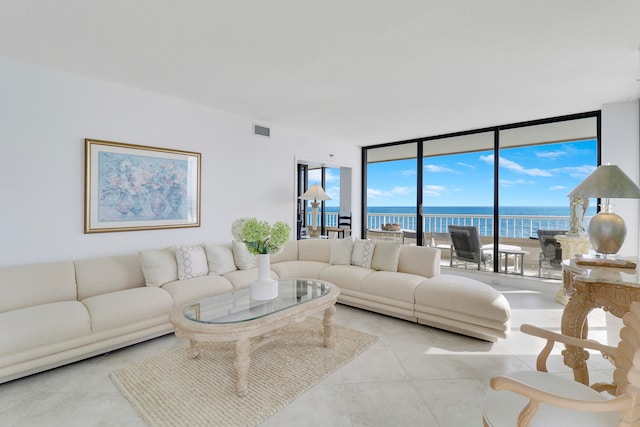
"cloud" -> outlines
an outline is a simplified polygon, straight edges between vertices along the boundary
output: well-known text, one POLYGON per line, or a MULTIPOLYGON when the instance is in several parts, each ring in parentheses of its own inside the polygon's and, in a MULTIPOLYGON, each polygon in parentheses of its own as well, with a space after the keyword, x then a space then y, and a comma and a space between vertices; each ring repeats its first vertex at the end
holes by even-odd
POLYGON ((402 186, 398 186, 393 188, 389 190, 385 190, 369 188, 367 190, 367 196, 374 198, 385 198, 400 195, 407 195, 414 194, 415 190, 411 187, 402 186))
POLYGON ((417 173, 417 171, 412 169, 413 170, 404 170, 399 173, 403 176, 415 176, 417 173))
POLYGON ((442 172, 451 173, 456 172, 456 171, 452 169, 447 167, 430 164, 425 164, 424 166, 424 170, 428 172, 436 173, 440 173, 442 172))
POLYGON ((565 151, 555 150, 557 151, 549 151, 537 152, 535 153, 536 157, 540 157, 541 158, 554 160, 567 155, 569 154, 565 151))
MULTIPOLYGON (((500 157, 500 166, 513 172, 519 173, 531 176, 541 176, 548 177, 552 176, 552 173, 546 170, 541 169, 537 168, 533 168, 529 169, 525 168, 516 162, 510 160, 504 157, 500 157)), ((494 155, 489 155, 485 156, 480 156, 480 160, 484 161, 486 163, 490 164, 494 164, 494 155)))
POLYGON ((568 174, 570 177, 582 180, 592 173, 597 167, 593 165, 581 165, 583 166, 569 167, 565 167, 552 169, 553 172, 556 173, 568 174))
POLYGON ((462 162, 457 162, 455 163, 458 167, 459 166, 471 169, 475 169, 475 166, 471 164, 469 164, 462 162))
POLYGON ((506 187, 511 187, 517 185, 530 185, 535 184, 535 181, 527 180, 523 179, 509 180, 502 179, 499 181, 501 186, 506 187))
POLYGON ((423 193, 424 195, 433 196, 440 196, 444 193, 446 192, 446 187, 437 185, 426 185, 423 189, 423 193))

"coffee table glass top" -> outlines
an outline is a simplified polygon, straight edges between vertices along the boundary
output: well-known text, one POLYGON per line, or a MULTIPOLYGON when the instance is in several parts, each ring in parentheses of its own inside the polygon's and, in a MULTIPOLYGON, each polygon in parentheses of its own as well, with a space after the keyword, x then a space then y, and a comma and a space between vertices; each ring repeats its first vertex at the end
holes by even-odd
POLYGON ((261 301, 251 299, 249 287, 221 294, 205 297, 194 301, 186 306, 183 311, 186 319, 202 323, 219 324, 235 323, 252 320, 301 304, 328 294, 331 290, 328 285, 319 281, 299 280, 282 280, 278 281, 279 288, 278 297, 271 300, 261 301))

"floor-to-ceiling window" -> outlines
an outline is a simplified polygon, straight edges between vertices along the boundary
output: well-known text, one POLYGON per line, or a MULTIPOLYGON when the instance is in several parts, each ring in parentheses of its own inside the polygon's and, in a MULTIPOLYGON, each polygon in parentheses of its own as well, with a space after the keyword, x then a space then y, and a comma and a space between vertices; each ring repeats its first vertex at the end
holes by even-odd
MULTIPOLYGON (((540 274, 540 247, 537 230, 564 231, 568 229, 570 203, 566 195, 599 164, 599 111, 581 114, 429 137, 363 148, 363 181, 366 194, 363 199, 363 235, 374 238, 381 237, 375 233, 386 223, 398 223, 401 230, 417 233, 417 239, 410 244, 434 244, 443 249, 443 260, 447 260, 446 241, 435 242, 434 236, 442 238, 452 224, 477 227, 484 250, 492 258, 488 268, 497 271, 536 276, 540 274)), ((586 223, 595 212, 595 205, 586 212, 586 223)))

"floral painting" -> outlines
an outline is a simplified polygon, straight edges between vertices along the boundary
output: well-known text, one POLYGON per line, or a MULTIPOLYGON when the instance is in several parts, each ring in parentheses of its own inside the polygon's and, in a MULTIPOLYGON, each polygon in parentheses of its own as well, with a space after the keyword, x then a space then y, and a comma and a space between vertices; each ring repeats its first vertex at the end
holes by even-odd
POLYGON ((86 140, 87 159, 86 174, 87 183, 85 227, 85 232, 137 230, 141 229, 195 226, 199 226, 199 153, 163 149, 102 141, 86 140))

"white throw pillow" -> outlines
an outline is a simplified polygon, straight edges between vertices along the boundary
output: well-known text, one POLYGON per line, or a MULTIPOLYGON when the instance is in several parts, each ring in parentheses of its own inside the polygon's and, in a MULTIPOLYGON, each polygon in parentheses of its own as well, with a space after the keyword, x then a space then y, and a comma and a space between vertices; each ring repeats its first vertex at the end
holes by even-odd
POLYGON ((178 268, 178 279, 181 280, 202 276, 208 274, 208 265, 205 251, 202 246, 180 246, 176 248, 175 254, 178 268))
POLYGON ((145 280, 146 286, 158 287, 166 283, 174 281, 178 279, 177 265, 174 246, 158 250, 145 250, 139 252, 140 260, 145 280))
POLYGON ((332 240, 330 258, 330 264, 337 265, 350 265, 353 247, 353 240, 350 238, 343 239, 336 239, 332 240))
POLYGON ((229 243, 225 245, 206 245, 205 248, 208 263, 209 275, 222 275, 229 272, 237 270, 234 258, 232 247, 229 243))
POLYGON ((371 268, 371 264, 375 246, 376 242, 373 240, 363 240, 359 239, 354 242, 353 247, 351 259, 351 264, 360 267, 371 268))
POLYGON ((398 262, 401 246, 401 242, 392 242, 378 241, 375 246, 375 247, 371 264, 371 268, 378 270, 397 272, 398 262))
POLYGON ((240 270, 245 270, 255 268, 257 268, 257 261, 254 255, 250 253, 245 244, 242 242, 233 241, 232 247, 235 264, 240 270))

